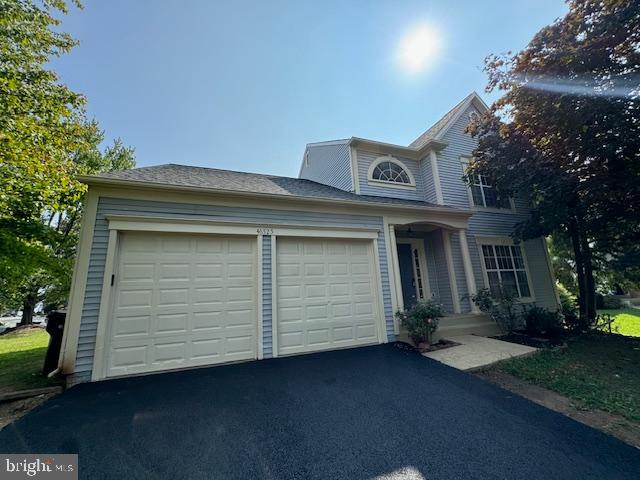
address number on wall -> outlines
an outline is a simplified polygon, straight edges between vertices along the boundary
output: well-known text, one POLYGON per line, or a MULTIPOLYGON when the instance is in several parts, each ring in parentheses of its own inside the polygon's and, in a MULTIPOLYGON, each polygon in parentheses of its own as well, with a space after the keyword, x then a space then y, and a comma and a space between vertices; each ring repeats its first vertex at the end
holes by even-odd
POLYGON ((257 228, 257 233, 260 235, 272 235, 273 233, 273 229, 271 228, 270 228, 261 227, 257 228))

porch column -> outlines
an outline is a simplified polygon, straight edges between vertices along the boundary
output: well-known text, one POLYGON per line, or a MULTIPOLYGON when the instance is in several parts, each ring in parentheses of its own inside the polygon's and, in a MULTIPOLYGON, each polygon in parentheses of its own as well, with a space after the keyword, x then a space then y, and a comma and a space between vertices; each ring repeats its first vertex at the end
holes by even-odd
MULTIPOLYGON (((469 251, 466 233, 466 229, 461 229, 458 231, 459 235, 465 276, 466 279, 467 289, 469 297, 477 293, 477 289, 474 275, 469 251)), ((471 299, 469 298, 472 313, 478 313, 479 309, 471 299)))
POLYGON ((458 291, 452 252, 450 232, 448 230, 442 229, 442 235, 443 247, 448 271, 450 291, 452 296, 453 309, 453 313, 457 314, 461 313, 459 294, 458 291))
MULTIPOLYGON (((399 268, 399 263, 396 240, 395 227, 394 225, 389 225, 389 239, 391 258, 388 260, 390 264, 390 281, 393 287, 392 294, 395 294, 396 304, 396 310, 404 310, 403 293, 402 295, 401 278, 399 268)), ((399 335, 399 323, 395 316, 395 310, 394 313, 394 333, 399 335)))

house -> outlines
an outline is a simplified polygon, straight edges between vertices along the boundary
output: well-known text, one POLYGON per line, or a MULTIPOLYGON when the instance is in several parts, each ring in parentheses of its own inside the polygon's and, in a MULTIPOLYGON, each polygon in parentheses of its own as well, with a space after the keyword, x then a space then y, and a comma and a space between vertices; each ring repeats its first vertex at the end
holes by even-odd
POLYGON ((408 147, 359 138, 307 144, 298 179, 177 165, 162 165, 82 178, 89 188, 73 282, 60 366, 72 384, 128 375, 267 358, 389 342, 403 335, 393 313, 418 299, 436 298, 448 312, 439 329, 440 336, 456 333, 495 334, 495 325, 468 300, 479 287, 495 287, 501 283, 517 292, 521 300, 554 310, 559 304, 543 238, 514 244, 509 235, 514 224, 527 215, 527 206, 517 199, 501 198, 483 177, 469 189, 461 177, 476 143, 464 130, 471 118, 487 108, 478 95, 473 92, 408 147))

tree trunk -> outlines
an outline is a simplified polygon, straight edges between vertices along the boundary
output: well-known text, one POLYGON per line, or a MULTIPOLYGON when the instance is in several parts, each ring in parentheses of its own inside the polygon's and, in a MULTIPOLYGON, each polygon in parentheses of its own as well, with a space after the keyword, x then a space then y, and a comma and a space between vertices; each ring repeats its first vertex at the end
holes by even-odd
POLYGON ((572 243, 576 268, 577 281, 579 290, 578 300, 580 324, 585 327, 588 323, 587 306, 586 299, 586 290, 587 292, 583 255, 582 253, 580 237, 575 217, 571 217, 568 228, 572 243))
POLYGON ((591 249, 587 236, 583 234, 581 237, 581 248, 583 255, 585 278, 585 308, 586 314, 589 324, 593 324, 596 316, 596 303, 595 282, 593 274, 593 267, 591 249))
POLYGON ((33 317, 36 303, 37 299, 36 294, 30 293, 23 299, 23 311, 21 320, 20 325, 28 325, 33 323, 33 317))

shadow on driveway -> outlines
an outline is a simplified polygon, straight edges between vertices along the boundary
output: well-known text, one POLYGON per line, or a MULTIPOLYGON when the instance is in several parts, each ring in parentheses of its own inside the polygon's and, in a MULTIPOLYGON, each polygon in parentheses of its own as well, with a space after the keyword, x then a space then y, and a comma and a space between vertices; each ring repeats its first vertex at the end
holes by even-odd
POLYGON ((640 451, 615 439, 466 374, 390 345, 386 345, 79 385, 52 400, 0 432, 0 452, 79 453, 80 478, 174 479, 319 478, 367 479, 372 478, 451 479, 637 479, 640 468, 640 451))

